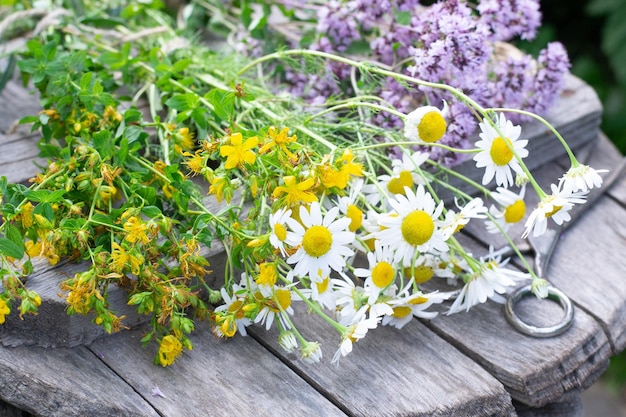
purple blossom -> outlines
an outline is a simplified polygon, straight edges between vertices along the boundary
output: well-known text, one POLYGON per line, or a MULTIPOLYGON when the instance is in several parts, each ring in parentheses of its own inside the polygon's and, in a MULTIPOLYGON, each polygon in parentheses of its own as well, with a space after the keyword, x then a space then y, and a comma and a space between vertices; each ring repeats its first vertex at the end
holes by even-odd
POLYGON ((541 13, 539 9, 539 2, 536 0, 482 0, 477 4, 477 9, 480 14, 480 20, 491 29, 493 40, 507 41, 516 36, 526 40, 534 38, 541 22, 541 13))
POLYGON ((570 65, 569 59, 565 49, 561 43, 557 42, 551 42, 541 51, 537 61, 538 69, 532 87, 532 92, 526 105, 530 111, 537 113, 542 113, 553 103, 562 87, 564 82, 564 75, 568 72, 570 65))

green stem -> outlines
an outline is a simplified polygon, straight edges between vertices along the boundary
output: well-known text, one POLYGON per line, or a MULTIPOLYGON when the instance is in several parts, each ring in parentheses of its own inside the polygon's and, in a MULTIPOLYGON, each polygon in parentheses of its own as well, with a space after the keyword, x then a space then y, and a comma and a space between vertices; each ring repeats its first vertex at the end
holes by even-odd
POLYGON ((340 109, 348 108, 350 109, 358 107, 365 107, 380 111, 385 111, 389 113, 393 114, 401 118, 407 117, 404 114, 394 109, 366 102, 351 102, 349 103, 339 104, 328 108, 305 119, 304 123, 306 124, 316 118, 340 109))

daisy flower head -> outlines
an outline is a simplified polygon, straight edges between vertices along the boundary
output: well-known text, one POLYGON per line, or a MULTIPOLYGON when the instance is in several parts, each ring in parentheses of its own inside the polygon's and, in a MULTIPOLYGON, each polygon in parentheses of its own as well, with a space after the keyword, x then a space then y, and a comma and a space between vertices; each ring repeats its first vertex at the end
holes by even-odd
POLYGON ((316 301, 323 307, 331 311, 335 311, 337 304, 337 294, 335 291, 335 280, 333 280, 327 275, 312 283, 310 288, 304 288, 299 291, 307 298, 316 301))
POLYGON ((292 299, 292 294, 290 288, 276 286, 272 287, 262 286, 258 288, 261 295, 265 298, 258 300, 263 304, 253 323, 258 323, 265 324, 266 331, 270 329, 275 319, 279 319, 282 329, 291 329, 290 321, 286 315, 293 315, 295 310, 291 307, 292 299))
POLYGON ((429 153, 417 151, 412 154, 404 153, 401 159, 394 159, 391 161, 392 167, 392 175, 383 174, 377 177, 377 183, 367 185, 362 189, 367 201, 372 205, 377 206, 385 196, 385 193, 392 195, 399 194, 404 194, 404 187, 413 188, 414 185, 425 184, 424 178, 419 173, 419 167, 430 157, 429 153))
POLYGON ((473 158, 478 168, 485 168, 485 172, 482 180, 482 185, 487 185, 495 176, 496 184, 505 187, 515 184, 512 172, 523 173, 523 169, 518 161, 515 157, 515 154, 521 158, 528 156, 528 152, 525 148, 529 140, 518 140, 521 133, 521 127, 513 124, 505 118, 504 114, 500 113, 495 122, 495 128, 490 122, 485 119, 479 125, 481 132, 478 136, 482 139, 476 142, 476 147, 481 150, 473 158))
POLYGON ((568 190, 572 192, 580 191, 585 192, 593 188, 600 188, 604 179, 598 174, 609 172, 606 169, 596 170, 587 165, 582 165, 572 166, 560 179, 560 185, 564 190, 568 190))
POLYGON ((245 316, 245 310, 246 300, 237 296, 237 294, 243 293, 244 287, 237 284, 233 284, 231 297, 224 287, 220 290, 224 304, 218 306, 215 310, 216 313, 222 313, 222 315, 230 315, 232 321, 228 322, 226 318, 221 324, 222 325, 216 327, 216 334, 221 337, 232 337, 236 331, 243 336, 247 335, 246 327, 252 324, 252 322, 249 318, 245 316))
POLYGON ((421 254, 412 265, 405 267, 403 273, 406 278, 414 281, 415 283, 420 284, 427 282, 434 277, 447 278, 455 278, 455 273, 449 268, 449 264, 447 260, 448 256, 435 256, 431 254, 421 254))
POLYGON ((301 358, 304 362, 312 364, 319 363, 322 358, 322 354, 321 345, 317 342, 304 342, 302 347, 300 349, 301 354, 301 358))
POLYGON ((404 135, 408 140, 415 141, 420 141, 428 143, 433 143, 438 141, 446 134, 447 124, 445 118, 448 111, 447 103, 444 100, 444 105, 442 110, 434 106, 423 106, 416 109, 407 115, 404 122, 404 135))
POLYGON ((487 208, 483 204, 483 199, 476 197, 463 206, 460 205, 457 198, 455 196, 455 204, 460 211, 458 213, 452 210, 448 210, 446 213, 444 223, 441 230, 444 235, 446 240, 455 233, 463 229, 469 222, 473 218, 479 218, 481 219, 486 217, 487 208))
POLYGON ((547 229, 547 222, 548 218, 552 219, 558 226, 571 219, 569 212, 575 204, 584 204, 586 200, 586 192, 573 192, 569 189, 562 189, 560 185, 551 184, 551 189, 552 193, 541 199, 537 206, 530 214, 525 224, 525 230, 522 235, 522 238, 526 238, 532 231, 534 237, 544 234, 547 229))
POLYGON ((396 297, 388 302, 392 309, 392 314, 386 315, 382 319, 381 325, 390 325, 399 329, 403 327, 411 321, 413 317, 431 319, 437 316, 439 312, 433 311, 427 311, 433 304, 440 304, 444 301, 450 298, 450 293, 431 292, 426 294, 419 291, 411 293, 406 288, 396 297))
POLYGON ((444 236, 440 230, 441 223, 438 219, 443 209, 443 201, 436 205, 432 196, 425 190, 423 186, 419 185, 415 193, 407 187, 405 189, 406 195, 397 195, 389 201, 394 211, 380 217, 379 222, 381 230, 374 235, 383 245, 392 247, 395 252, 394 262, 402 261, 404 266, 409 266, 419 253, 439 253, 449 251, 444 236))
POLYGON ((354 254, 353 250, 348 247, 354 240, 355 234, 347 229, 352 221, 346 217, 337 218, 339 213, 339 207, 332 207, 326 214, 322 215, 320 204, 316 202, 310 205, 309 209, 301 205, 299 212, 301 223, 291 218, 287 218, 287 224, 294 233, 293 247, 298 247, 296 252, 287 259, 287 263, 294 264, 294 275, 302 277, 308 275, 313 282, 318 282, 331 273, 331 269, 339 272, 346 264, 346 258, 354 254))
POLYGON ((494 205, 490 206, 489 211, 493 218, 485 221, 486 228, 491 233, 500 233, 500 229, 507 231, 512 225, 521 221, 526 216, 526 205, 524 200, 525 192, 525 186, 522 186, 518 194, 508 189, 499 186, 491 195, 492 197, 500 207, 500 209, 494 205))
POLYGON ((353 343, 365 337, 368 331, 377 327, 380 321, 380 317, 371 317, 369 318, 360 320, 358 323, 348 327, 342 336, 342 341, 339 348, 333 357, 331 363, 337 363, 341 357, 347 356, 353 350, 353 343))
POLYGON ((369 264, 369 268, 357 268, 353 271, 355 276, 365 279, 364 286, 364 292, 368 299, 369 305, 374 304, 377 300, 381 291, 389 287, 395 283, 397 272, 393 262, 394 254, 391 247, 382 245, 379 241, 375 241, 375 251, 367 253, 367 257, 369 264))
POLYGON ((478 304, 483 303, 490 299, 496 302, 502 303, 505 299, 500 294, 506 293, 507 287, 515 286, 518 282, 532 278, 531 274, 504 268, 508 262, 508 258, 501 262, 500 256, 496 256, 491 253, 487 259, 480 259, 481 266, 466 277, 466 282, 461 291, 447 313, 448 315, 456 313, 464 310, 467 311, 472 307, 478 304))
POLYGON ((269 221, 271 232, 269 240, 271 245, 276 249, 278 249, 283 256, 287 257, 287 252, 285 248, 285 243, 289 244, 290 241, 295 241, 297 240, 291 231, 287 230, 286 225, 287 219, 291 217, 292 210, 284 207, 269 215, 269 221))
POLYGON ((363 223, 363 211, 356 205, 364 183, 362 179, 357 179, 354 183, 351 188, 348 196, 340 197, 337 202, 337 206, 342 214, 349 218, 351 222, 348 229, 352 232, 355 232, 360 229, 363 223))

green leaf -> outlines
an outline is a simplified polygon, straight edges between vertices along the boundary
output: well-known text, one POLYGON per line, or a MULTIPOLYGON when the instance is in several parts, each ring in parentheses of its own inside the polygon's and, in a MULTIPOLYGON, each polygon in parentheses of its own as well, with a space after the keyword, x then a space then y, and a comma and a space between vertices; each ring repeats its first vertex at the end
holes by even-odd
MULTIPOLYGON (((103 224, 109 226, 116 226, 112 219, 108 216, 101 213, 95 213, 92 217, 93 221, 99 224, 103 224)), ((108 235, 107 238, 108 240, 108 235)))
POLYGON ((11 240, 4 238, 0 238, 0 254, 11 257, 17 259, 21 259, 24 255, 24 250, 19 246, 11 240))
POLYGON ((114 144, 112 138, 112 132, 109 130, 102 130, 93 134, 92 137, 94 147, 100 154, 103 159, 109 159, 114 153, 114 144))
POLYGON ((201 107, 196 107, 191 113, 191 117, 194 121, 198 127, 200 129, 205 131, 209 129, 209 125, 208 123, 207 116, 205 108, 201 107))
POLYGON ((14 243, 23 251, 24 249, 24 239, 18 228, 10 224, 6 224, 5 229, 5 234, 8 239, 14 243))
POLYGON ((154 206, 147 206, 142 208, 141 212, 146 216, 151 219, 159 218, 162 214, 161 210, 158 207, 154 206))
POLYGON ((169 98, 166 102, 165 105, 180 112, 192 109, 198 107, 199 102, 199 98, 196 94, 190 93, 186 93, 182 94, 175 95, 169 98))
POLYGON ((351 55, 355 55, 366 54, 370 51, 371 47, 369 42, 361 40, 357 41, 355 41, 350 44, 346 50, 345 53, 351 55))
POLYGON ((234 112, 235 94, 232 92, 228 92, 218 89, 213 89, 206 95, 206 99, 211 103, 214 108, 214 111, 218 118, 225 121, 229 121, 234 112))
POLYGON ((85 225, 86 221, 86 219, 82 218, 66 218, 62 220, 61 219, 59 226, 65 229, 72 230, 79 230, 85 225))
POLYGON ((61 201, 64 194, 66 193, 65 190, 58 190, 52 191, 43 189, 45 190, 27 190, 24 195, 29 199, 34 202, 45 203, 53 203, 61 201))

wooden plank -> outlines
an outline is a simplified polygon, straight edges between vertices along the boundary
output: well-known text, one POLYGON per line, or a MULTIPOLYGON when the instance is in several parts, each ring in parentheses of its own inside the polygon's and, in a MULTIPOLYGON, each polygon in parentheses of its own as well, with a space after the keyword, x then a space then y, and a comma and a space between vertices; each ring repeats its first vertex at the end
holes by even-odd
POLYGON ((540 408, 534 408, 518 402, 514 401, 515 408, 518 415, 518 417, 544 417, 548 416, 553 417, 584 417, 585 413, 583 407, 583 403, 579 393, 572 393, 563 396, 560 400, 540 408))
POLYGON ((515 416, 510 397, 499 382, 472 361, 415 320, 400 330, 389 327, 381 327, 370 331, 367 336, 354 345, 354 351, 335 365, 331 364, 331 360, 339 344, 339 338, 336 332, 317 315, 308 314, 301 304, 296 310, 294 320, 306 339, 321 342, 323 358, 320 363, 311 365, 285 353, 276 342, 278 332, 275 328, 268 332, 258 327, 253 327, 249 330, 254 336, 273 348, 274 354, 286 361, 300 374, 335 403, 344 405, 352 416, 398 416, 402 415, 418 417, 469 416, 515 416))
POLYGON ((24 88, 18 81, 16 76, 14 80, 10 81, 0 93, 0 100, 2 111, 0 111, 0 133, 5 135, 16 132, 23 134, 29 131, 30 127, 26 126, 18 126, 17 122, 24 116, 33 115, 37 115, 41 109, 37 93, 31 93, 35 88, 24 88))
POLYGON ((46 161, 37 157, 39 152, 37 145, 39 135, 28 135, 24 136, 19 132, 8 136, 0 133, 0 176, 6 176, 9 182, 18 183, 27 183, 29 179, 33 177, 42 170, 39 166, 47 166, 46 161))
POLYGON ((101 356, 103 361, 130 384, 137 392, 142 394, 162 416, 258 416, 286 417, 299 416, 346 416, 342 411, 325 398, 251 337, 239 337, 229 340, 218 339, 208 331, 208 323, 197 323, 196 331, 191 335, 194 345, 193 351, 186 351, 172 366, 164 368, 153 364, 153 358, 156 353, 156 346, 150 344, 145 350, 140 347, 141 329, 125 332, 98 340, 90 346, 91 350, 101 356), (149 394, 157 386, 166 398, 149 394))
POLYGON ((626 258, 616 255, 615 243, 626 240, 626 212, 624 208, 607 197, 603 197, 576 225, 563 234, 555 251, 551 267, 548 271, 551 282, 567 294, 579 306, 583 308, 599 321, 606 330, 613 347, 613 353, 617 354, 626 348, 626 265, 626 258), (582 257, 581 254, 590 254, 582 257))
POLYGON ((109 417, 116 415, 146 417, 159 415, 151 406, 126 383, 100 361, 94 354, 84 347, 72 349, 47 349, 30 347, 10 348, 0 347, 0 397, 16 407, 35 415, 64 417, 69 416, 109 417))
MULTIPOLYGON (((606 335, 594 319, 580 309, 576 309, 575 322, 566 333, 556 337, 539 339, 524 335, 518 332, 506 322, 502 306, 491 302, 473 308, 467 313, 462 313, 451 316, 440 316, 428 324, 430 328, 479 364, 503 384, 513 399, 534 407, 540 407, 557 400, 565 393, 586 388, 594 382, 606 368, 611 351, 606 335)), ((535 317, 534 324, 554 324, 556 315, 561 313, 560 308, 550 301, 528 300, 524 299, 518 306, 518 313, 523 317, 535 317)))

